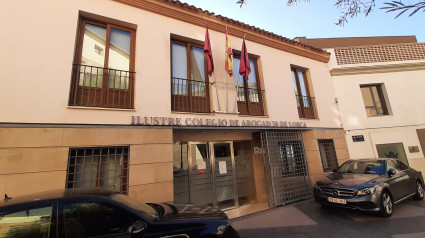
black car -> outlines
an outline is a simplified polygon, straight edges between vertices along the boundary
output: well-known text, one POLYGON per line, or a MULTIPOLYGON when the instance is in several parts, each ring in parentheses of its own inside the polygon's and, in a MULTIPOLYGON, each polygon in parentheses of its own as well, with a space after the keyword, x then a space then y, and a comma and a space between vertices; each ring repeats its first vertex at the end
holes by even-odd
POLYGON ((202 205, 185 205, 142 203, 137 202, 123 194, 101 189, 70 189, 64 190, 47 192, 23 197, 7 198, 0 202, 0 237, 66 237, 175 237, 240 237, 229 223, 226 215, 218 209, 202 205))
POLYGON ((362 210, 363 211, 372 211, 379 212, 384 216, 391 216, 393 211, 393 205, 406 199, 412 197, 421 201, 424 198, 423 179, 421 172, 416 171, 397 159, 379 159, 371 159, 349 160, 343 164, 332 173, 328 174, 322 179, 316 182, 314 189, 314 196, 316 201, 324 205, 330 205, 362 210))

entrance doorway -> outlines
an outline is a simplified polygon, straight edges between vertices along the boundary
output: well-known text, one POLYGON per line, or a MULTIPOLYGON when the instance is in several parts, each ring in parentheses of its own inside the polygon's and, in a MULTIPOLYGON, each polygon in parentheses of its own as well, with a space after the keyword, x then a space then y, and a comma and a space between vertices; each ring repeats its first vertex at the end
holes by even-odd
POLYGON ((174 147, 174 201, 197 204, 207 204, 225 210, 238 207, 240 204, 238 197, 245 203, 247 197, 255 197, 255 189, 252 157, 247 155, 247 152, 251 151, 249 141, 212 141, 210 142, 175 142, 174 147))
POLYGON ((268 193, 269 205, 272 206, 284 205, 288 203, 312 197, 312 188, 308 171, 302 134, 301 130, 265 130, 261 132, 262 145, 266 152, 264 155, 268 193))

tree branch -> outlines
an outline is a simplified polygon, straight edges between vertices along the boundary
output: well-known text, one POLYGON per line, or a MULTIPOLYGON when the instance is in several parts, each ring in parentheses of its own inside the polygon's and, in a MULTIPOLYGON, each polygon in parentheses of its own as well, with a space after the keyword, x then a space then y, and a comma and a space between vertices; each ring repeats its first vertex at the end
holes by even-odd
POLYGON ((394 1, 385 3, 383 4, 387 6, 380 8, 387 10, 386 13, 400 11, 398 15, 394 18, 398 18, 401 15, 410 10, 412 10, 412 12, 408 15, 409 17, 415 14, 419 11, 422 10, 424 13, 425 11, 425 1, 423 0, 422 0, 419 2, 414 4, 406 5, 404 4, 400 1, 394 1))
MULTIPOLYGON (((335 24, 341 26, 348 22, 348 18, 352 18, 357 17, 358 14, 363 14, 367 16, 371 13, 376 6, 375 1, 377 0, 336 0, 334 5, 337 9, 342 10, 341 15, 338 20, 335 24)), ((401 0, 399 1, 384 2, 385 7, 379 8, 386 10, 386 13, 393 12, 399 12, 396 18, 410 10, 413 10, 409 15, 409 17, 415 14, 420 11, 425 12, 425 0, 416 0, 419 2, 412 4, 404 4, 401 0)), ((289 7, 296 5, 301 2, 310 2, 310 0, 286 0, 289 7)), ((245 4, 247 0, 238 0, 236 3, 241 7, 245 4)))

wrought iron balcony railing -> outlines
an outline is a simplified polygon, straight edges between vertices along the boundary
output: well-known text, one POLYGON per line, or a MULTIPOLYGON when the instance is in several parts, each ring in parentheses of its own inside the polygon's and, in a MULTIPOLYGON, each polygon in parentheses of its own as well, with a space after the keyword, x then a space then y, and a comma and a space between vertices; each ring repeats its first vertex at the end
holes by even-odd
POLYGON ((249 88, 236 86, 237 94, 237 101, 239 113, 242 115, 252 115, 261 116, 265 115, 265 110, 264 100, 265 90, 258 89, 256 88, 249 88))
POLYGON ((210 100, 209 89, 210 83, 202 81, 191 80, 180 78, 171 77, 171 97, 172 111, 188 112, 209 113, 210 111, 210 100))
POLYGON ((367 116, 370 117, 375 116, 379 116, 388 115, 388 112, 386 107, 382 106, 383 107, 373 106, 367 106, 365 107, 367 114, 367 116))
POLYGON ((135 72, 126 71, 93 66, 74 64, 73 67, 69 104, 71 106, 101 107, 110 108, 134 109, 134 84, 135 72))
POLYGON ((298 110, 299 116, 300 118, 317 119, 317 113, 315 99, 314 97, 302 96, 296 95, 297 102, 298 106, 298 110))

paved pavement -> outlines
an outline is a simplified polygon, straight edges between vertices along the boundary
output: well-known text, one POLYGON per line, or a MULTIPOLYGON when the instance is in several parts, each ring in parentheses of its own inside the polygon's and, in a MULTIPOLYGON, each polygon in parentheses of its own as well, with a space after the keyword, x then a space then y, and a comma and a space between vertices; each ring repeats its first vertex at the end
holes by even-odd
POLYGON ((331 238, 335 237, 342 238, 366 238, 370 237, 377 238, 383 237, 406 238, 421 238, 425 237, 425 201, 408 200, 395 206, 392 217, 388 218, 384 218, 377 215, 363 212, 344 209, 330 208, 326 208, 317 203, 312 199, 307 200, 237 218, 230 220, 242 238, 255 237, 291 237, 300 238, 313 237, 318 238, 322 237, 331 238))

